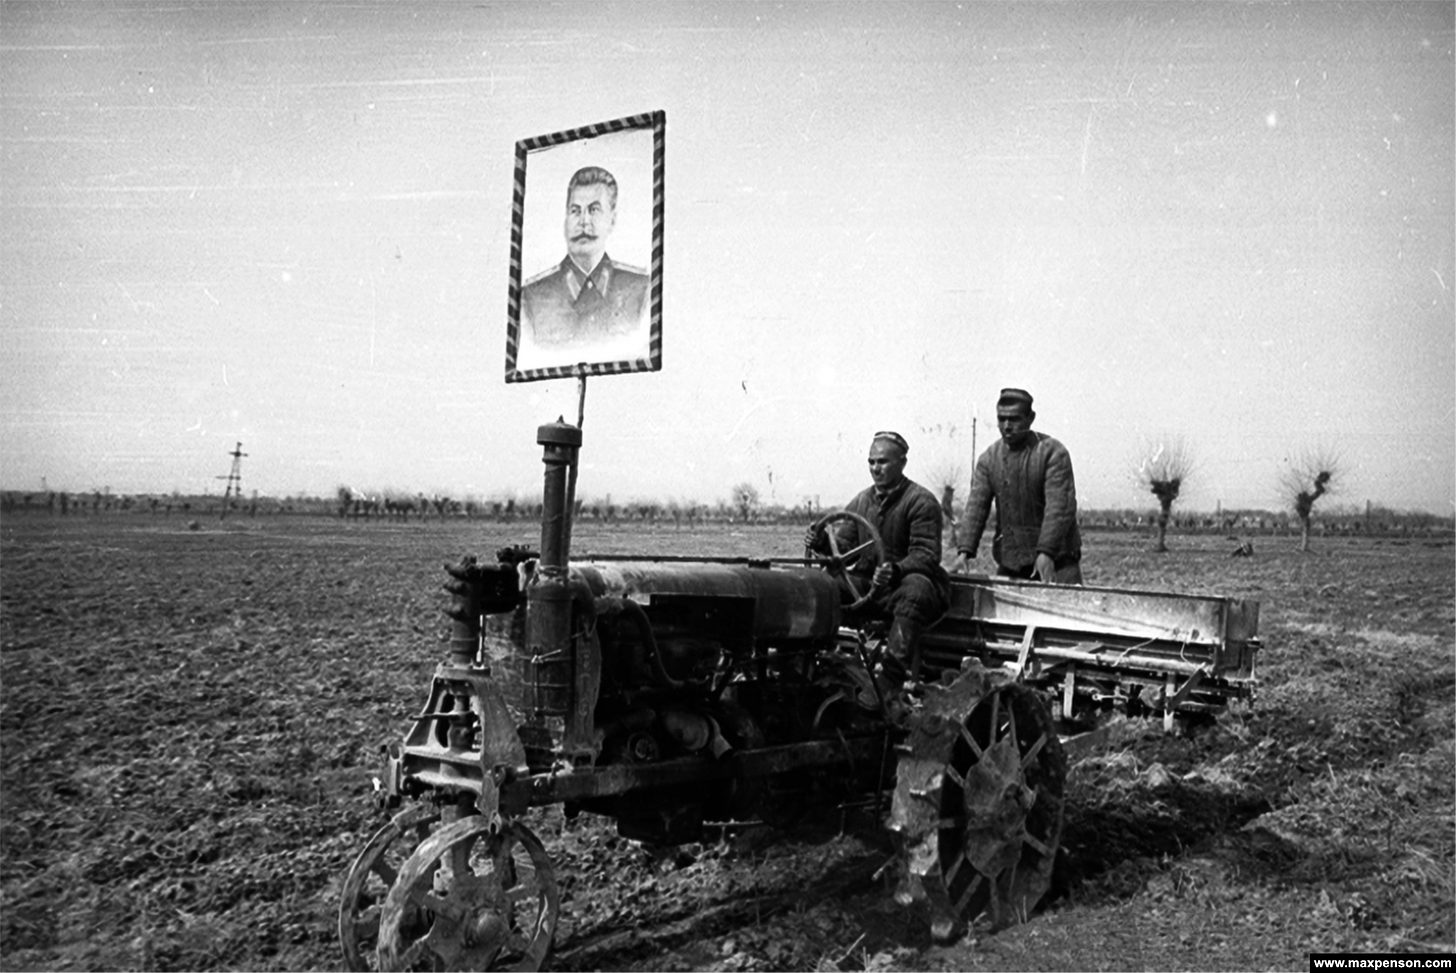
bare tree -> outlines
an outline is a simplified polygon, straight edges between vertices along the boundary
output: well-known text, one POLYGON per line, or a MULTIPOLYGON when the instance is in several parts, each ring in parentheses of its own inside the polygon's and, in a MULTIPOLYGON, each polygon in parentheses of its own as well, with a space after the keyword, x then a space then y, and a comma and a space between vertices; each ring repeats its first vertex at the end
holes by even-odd
POLYGON ((956 490, 961 485, 970 483, 964 462, 952 459, 944 459, 939 461, 934 461, 927 467, 922 484, 940 499, 945 529, 953 535, 956 525, 956 490))
POLYGON ((1344 472, 1340 458, 1328 449, 1313 449, 1292 460, 1281 475, 1280 484, 1282 495, 1291 501, 1301 527, 1301 553, 1310 550, 1310 532, 1312 512, 1315 504, 1321 497, 1333 493, 1344 472))
POLYGON ((748 522, 757 511, 760 503, 760 494, 756 487, 746 481, 732 487, 731 500, 732 506, 744 522, 748 522))
POLYGON ((1137 463, 1136 474, 1140 487, 1151 493, 1158 500, 1159 512, 1156 519, 1157 539, 1154 552, 1167 552, 1166 533, 1173 505, 1180 495, 1194 468, 1192 453, 1180 437, 1169 437, 1146 444, 1137 463))

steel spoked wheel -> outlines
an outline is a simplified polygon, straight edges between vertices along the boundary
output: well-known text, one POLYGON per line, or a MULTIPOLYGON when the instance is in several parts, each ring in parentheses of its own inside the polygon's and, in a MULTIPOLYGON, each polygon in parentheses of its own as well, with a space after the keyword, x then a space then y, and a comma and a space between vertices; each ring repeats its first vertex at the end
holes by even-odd
POLYGON ((986 911, 997 929, 1024 920, 1049 888, 1064 817, 1065 758, 1045 707, 1033 691, 1016 684, 995 692, 974 709, 963 726, 946 769, 941 801, 940 853, 943 881, 956 913, 968 922, 986 911))
POLYGON ((400 867, 426 837, 439 817, 438 810, 430 805, 417 805, 400 812, 374 835, 356 858, 344 882, 338 913, 338 928, 345 969, 359 973, 372 973, 376 968, 376 950, 384 900, 397 878, 400 867))
POLYGON ((903 792, 897 781, 896 822, 911 851, 904 898, 923 901, 930 907, 933 933, 940 939, 954 938, 983 913, 997 929, 1025 920, 1049 889, 1063 825, 1066 760, 1045 705, 1035 692, 996 674, 981 673, 979 689, 961 695, 970 706, 961 710, 950 698, 911 736, 914 752, 903 792))
POLYGON ((543 846, 531 831, 518 823, 501 824, 495 833, 486 817, 475 815, 446 826, 424 841, 405 863, 385 902, 379 938, 380 969, 400 970, 433 969, 462 970, 537 970, 546 957, 559 916, 559 894, 553 867, 543 846))

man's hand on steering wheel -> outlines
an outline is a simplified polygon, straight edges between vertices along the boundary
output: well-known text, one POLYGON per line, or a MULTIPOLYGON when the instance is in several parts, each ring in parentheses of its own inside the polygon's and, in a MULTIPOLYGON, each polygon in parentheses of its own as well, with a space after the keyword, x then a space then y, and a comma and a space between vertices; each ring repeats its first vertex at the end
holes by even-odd
POLYGON ((860 609, 880 587, 878 580, 881 571, 889 568, 893 575, 896 566, 886 563, 884 546, 875 526, 859 514, 843 510, 822 517, 811 526, 804 536, 806 555, 836 577, 842 577, 852 596, 852 602, 847 606, 851 611, 860 609), (875 583, 867 590, 860 592, 861 581, 857 586, 850 568, 872 550, 874 558, 880 563, 874 575, 875 583), (856 524, 869 539, 847 549, 841 549, 839 536, 831 525, 848 520, 856 524), (815 549, 821 537, 827 542, 828 553, 815 549))

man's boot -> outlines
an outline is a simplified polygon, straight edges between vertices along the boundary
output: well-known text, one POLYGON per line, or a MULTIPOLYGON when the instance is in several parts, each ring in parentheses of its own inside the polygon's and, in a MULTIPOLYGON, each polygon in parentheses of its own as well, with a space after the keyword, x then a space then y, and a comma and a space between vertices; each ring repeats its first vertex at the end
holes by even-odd
POLYGON ((906 679, 918 683, 920 679, 920 647, 921 637, 926 628, 924 624, 904 616, 895 616, 890 630, 886 652, 886 667, 887 675, 891 670, 890 658, 896 661, 895 668, 904 670, 906 679))

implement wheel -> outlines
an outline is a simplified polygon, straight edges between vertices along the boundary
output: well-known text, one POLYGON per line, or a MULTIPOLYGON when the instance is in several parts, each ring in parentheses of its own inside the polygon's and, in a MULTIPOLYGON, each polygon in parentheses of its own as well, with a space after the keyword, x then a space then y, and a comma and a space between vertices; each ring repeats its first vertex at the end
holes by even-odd
POLYGON ((375 971, 376 950, 383 903, 398 874, 399 868, 427 836, 439 817, 438 809, 422 803, 403 810, 373 836, 357 857, 344 882, 338 914, 338 929, 346 970, 367 973, 375 971))
POLYGON ((919 903, 929 911, 933 934, 944 941, 961 935, 976 917, 986 914, 994 930, 1024 921, 1048 890, 1062 832, 1066 760, 1046 706, 1038 694, 1001 673, 972 668, 949 687, 929 686, 923 710, 912 719, 909 755, 899 763, 891 829, 899 831, 909 858, 899 898, 904 904, 919 903))
POLYGON ((519 823, 498 824, 493 832, 490 820, 478 814, 446 826, 424 841, 405 863, 385 902, 379 937, 380 970, 448 969, 453 970, 539 970, 549 950, 559 916, 559 894, 553 867, 543 846, 531 831, 519 823))

